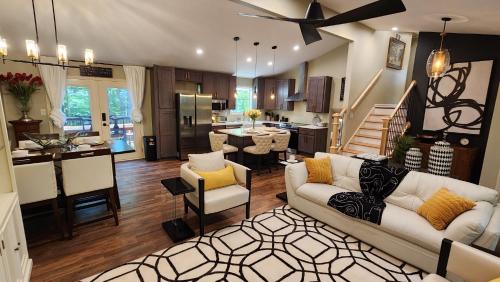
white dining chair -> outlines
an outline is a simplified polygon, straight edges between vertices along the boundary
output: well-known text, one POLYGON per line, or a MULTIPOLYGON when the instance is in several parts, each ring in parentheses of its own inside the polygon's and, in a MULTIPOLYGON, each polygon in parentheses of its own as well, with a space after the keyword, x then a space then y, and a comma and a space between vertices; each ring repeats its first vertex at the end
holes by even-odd
POLYGON ((223 151, 225 157, 226 157, 231 154, 234 154, 238 152, 238 148, 234 146, 227 144, 226 144, 228 140, 228 135, 226 134, 216 133, 212 131, 212 132, 209 133, 209 137, 211 149, 213 152, 218 151, 223 151))
POLYGON ((113 187, 114 183, 112 160, 110 149, 98 149, 96 150, 77 152, 68 152, 62 154, 62 162, 63 188, 64 192, 67 197, 67 205, 66 209, 67 215, 69 237, 72 239, 74 223, 74 211, 76 200, 89 197, 98 196, 105 196, 112 210, 112 215, 108 215, 86 222, 77 224, 80 225, 95 222, 95 221, 108 219, 113 217, 116 225, 119 225, 118 216, 113 187))
POLYGON ((273 140, 274 142, 271 147, 271 150, 275 155, 276 160, 279 161, 279 155, 280 153, 284 153, 284 160, 288 159, 287 158, 287 153, 290 139, 291 135, 288 131, 284 133, 278 133, 273 135, 273 140))
MULTIPOLYGON (((253 156, 257 161, 257 172, 259 173, 261 169, 263 162, 269 157, 271 150, 273 140, 273 136, 269 134, 264 135, 252 135, 252 141, 256 144, 252 146, 248 146, 243 149, 245 155, 249 156, 253 156)), ((269 164, 268 165, 269 172, 271 172, 269 164)))
POLYGON ((16 179, 18 196, 20 204, 23 210, 34 207, 51 205, 55 219, 57 227, 63 238, 64 236, 64 231, 59 210, 57 198, 58 195, 57 184, 55 169, 52 155, 49 154, 45 155, 31 156, 19 158, 13 158, 14 171, 16 179))

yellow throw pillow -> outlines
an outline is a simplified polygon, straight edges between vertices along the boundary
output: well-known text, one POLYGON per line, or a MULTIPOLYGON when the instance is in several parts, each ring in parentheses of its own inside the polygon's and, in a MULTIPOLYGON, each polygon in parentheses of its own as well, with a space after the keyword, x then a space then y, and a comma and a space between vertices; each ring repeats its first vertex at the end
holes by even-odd
POLYGON ((316 159, 310 158, 305 158, 305 162, 308 173, 308 177, 307 182, 310 183, 314 183, 333 184, 333 177, 332 173, 331 160, 329 156, 324 158, 320 158, 316 159))
POLYGON ((442 188, 435 193, 417 209, 417 213, 423 217, 426 218, 433 227, 438 230, 443 230, 458 216, 464 212, 470 210, 476 206, 475 202, 469 199, 460 196, 450 191, 446 188, 442 188))
POLYGON ((500 277, 499 277, 497 278, 496 278, 492 280, 488 281, 491 282, 500 282, 500 277))
POLYGON ((194 170, 193 171, 199 175, 204 179, 204 190, 207 191, 228 186, 232 185, 237 184, 237 182, 234 175, 234 171, 233 167, 229 165, 223 169, 220 170, 207 172, 194 170))

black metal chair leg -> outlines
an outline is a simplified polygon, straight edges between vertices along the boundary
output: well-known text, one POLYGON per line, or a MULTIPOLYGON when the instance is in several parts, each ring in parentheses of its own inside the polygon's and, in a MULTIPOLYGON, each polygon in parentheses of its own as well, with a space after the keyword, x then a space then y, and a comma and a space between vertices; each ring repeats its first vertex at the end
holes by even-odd
POLYGON ((110 200, 109 200, 113 214, 115 225, 118 226, 119 224, 118 214, 117 211, 116 200, 114 196, 114 192, 113 188, 111 188, 107 190, 107 193, 110 200))
POLYGON ((184 203, 184 213, 187 214, 188 212, 188 205, 186 197, 185 196, 183 197, 184 203))
POLYGON ((62 240, 65 236, 65 234, 63 224, 61 219, 61 215, 59 209, 57 198, 54 198, 51 202, 52 207, 54 215, 56 221, 56 225, 59 230, 59 231, 61 234, 61 238, 62 240))
POLYGON ((250 203, 249 201, 246 205, 246 219, 249 219, 250 217, 250 203))
POLYGON ((201 211, 199 215, 200 223, 200 236, 203 236, 204 234, 205 220, 205 216, 201 211))

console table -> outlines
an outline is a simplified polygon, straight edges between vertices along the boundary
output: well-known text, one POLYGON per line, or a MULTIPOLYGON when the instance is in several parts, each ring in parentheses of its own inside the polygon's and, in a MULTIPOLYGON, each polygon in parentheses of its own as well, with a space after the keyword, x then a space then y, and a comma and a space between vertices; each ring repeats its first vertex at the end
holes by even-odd
POLYGON ((17 146, 19 141, 29 139, 22 133, 40 133, 40 124, 43 120, 35 120, 27 121, 17 120, 13 120, 8 122, 14 127, 15 146, 17 146))
MULTIPOLYGON (((451 170, 450 177, 455 178, 461 180, 470 182, 472 171, 479 149, 476 147, 466 147, 458 145, 450 145, 454 150, 451 170)), ((419 142, 414 145, 419 148, 423 154, 422 157, 422 168, 427 170, 430 149, 434 144, 419 142)))

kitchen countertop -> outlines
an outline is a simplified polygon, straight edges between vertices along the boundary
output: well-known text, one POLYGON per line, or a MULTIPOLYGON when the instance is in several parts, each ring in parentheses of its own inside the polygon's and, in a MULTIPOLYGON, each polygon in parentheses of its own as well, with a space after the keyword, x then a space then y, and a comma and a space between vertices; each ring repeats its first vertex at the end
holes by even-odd
POLYGON ((269 131, 264 129, 267 127, 259 127, 255 129, 255 132, 248 132, 249 129, 240 128, 226 129, 222 129, 218 132, 222 133, 239 137, 245 137, 262 134, 272 134, 284 132, 289 130, 283 129, 276 131, 269 131))
MULTIPOLYGON (((212 126, 223 126, 227 125, 232 126, 242 125, 246 123, 251 124, 250 122, 236 121, 232 121, 228 122, 218 122, 212 123, 212 126)), ((325 126, 305 125, 304 125, 300 125, 299 128, 316 129, 321 129, 328 128, 325 126)), ((256 124, 260 125, 266 123, 275 124, 279 124, 284 122, 278 121, 256 121, 256 124)))
POLYGON ((328 128, 323 126, 310 125, 306 125, 304 126, 299 126, 299 128, 314 129, 323 129, 328 128))

